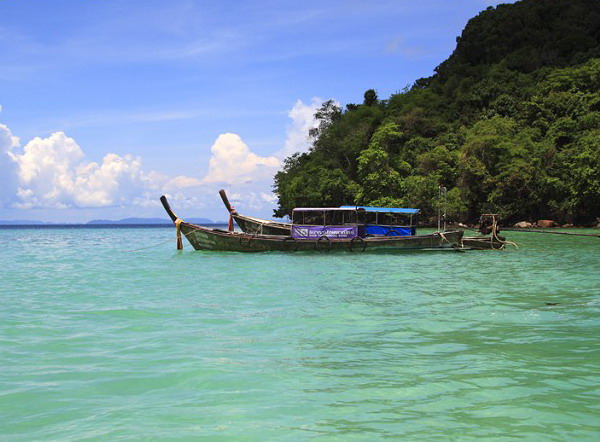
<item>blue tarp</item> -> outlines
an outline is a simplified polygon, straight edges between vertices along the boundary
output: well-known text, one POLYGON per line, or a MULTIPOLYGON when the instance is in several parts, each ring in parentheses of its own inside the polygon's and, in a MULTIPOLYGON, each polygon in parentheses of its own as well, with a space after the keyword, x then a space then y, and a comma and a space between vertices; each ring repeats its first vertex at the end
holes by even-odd
POLYGON ((365 233, 372 236, 410 236, 416 234, 416 228, 413 226, 396 226, 372 225, 370 224, 366 226, 365 233))
POLYGON ((412 214, 416 214, 420 213, 420 209, 408 208, 385 208, 381 207, 359 206, 342 206, 339 208, 346 209, 362 209, 368 212, 392 213, 412 214))

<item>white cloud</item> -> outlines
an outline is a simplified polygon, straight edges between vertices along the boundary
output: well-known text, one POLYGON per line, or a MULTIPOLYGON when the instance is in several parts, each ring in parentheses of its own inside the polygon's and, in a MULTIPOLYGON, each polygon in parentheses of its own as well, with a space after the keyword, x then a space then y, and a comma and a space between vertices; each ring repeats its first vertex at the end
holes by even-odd
MULTIPOLYGON (((3 159, 9 158, 17 168, 18 184, 12 188, 12 193, 19 199, 11 205, 19 209, 40 208, 84 208, 133 205, 145 207, 157 205, 157 195, 165 189, 175 191, 200 184, 199 180, 182 176, 171 178, 156 172, 145 173, 142 169, 141 159, 130 155, 121 156, 114 153, 106 153, 101 163, 84 161, 84 152, 77 143, 63 132, 57 132, 46 138, 36 137, 25 145, 21 152, 16 152, 14 140, 3 159)), ((0 126, 1 143, 6 144, 8 129, 0 126)))
POLYGON ((212 155, 209 161, 209 170, 207 175, 203 178, 203 183, 219 183, 235 185, 247 184, 266 179, 271 178, 280 166, 280 162, 275 156, 263 157, 259 156, 252 152, 248 146, 244 143, 239 135, 230 133, 220 134, 211 148, 212 155))
POLYGON ((188 188, 197 187, 202 185, 202 181, 198 179, 192 177, 180 176, 174 177, 176 178, 169 179, 163 187, 164 190, 168 191, 172 190, 176 190, 188 188))
POLYGON ((229 202, 230 202, 233 207, 248 215, 258 212, 263 212, 267 211, 269 218, 271 215, 271 209, 277 204, 277 196, 270 192, 266 192, 258 187, 251 188, 243 187, 241 191, 232 191, 226 189, 229 202))
POLYGON ((0 163, 2 175, 1 197, 0 204, 19 209, 43 209, 94 208, 121 206, 132 206, 150 208, 159 206, 158 198, 159 194, 167 194, 179 207, 199 209, 207 206, 207 200, 213 207, 217 192, 216 184, 230 183, 237 186, 244 183, 241 200, 249 202, 248 208, 257 208, 272 204, 274 196, 265 190, 280 163, 276 157, 262 157, 253 153, 237 134, 224 134, 218 137, 212 148, 213 155, 210 161, 208 175, 202 180, 194 177, 182 176, 171 177, 154 171, 144 172, 140 157, 107 153, 100 162, 86 161, 84 152, 74 139, 61 132, 57 132, 46 138, 36 137, 20 149, 18 141, 6 126, 0 125, 0 163), (11 175, 14 179, 8 183, 11 175))
POLYGON ((6 154, 13 148, 18 146, 21 143, 18 137, 13 136, 9 128, 2 124, 0 124, 0 152, 6 154))
POLYGON ((77 143, 63 132, 57 132, 46 138, 36 137, 25 145, 22 153, 11 152, 11 156, 19 168, 18 174, 19 182, 17 194, 21 201, 14 206, 20 208, 42 207, 53 208, 78 207, 103 207, 128 202, 127 196, 134 193, 133 189, 140 186, 144 179, 140 159, 127 155, 123 157, 112 153, 105 155, 101 164, 83 161, 84 153, 77 143))
POLYGON ((310 105, 305 104, 298 99, 288 114, 292 121, 287 130, 287 137, 283 149, 276 154, 280 158, 286 158, 297 152, 306 152, 310 146, 308 139, 309 130, 318 126, 318 122, 314 116, 318 109, 322 106, 323 100, 319 98, 313 98, 310 105))
POLYGON ((208 171, 204 178, 184 176, 168 176, 156 171, 143 171, 141 157, 108 153, 99 161, 89 161, 76 141, 60 130, 45 138, 39 137, 34 138, 21 147, 19 141, 6 126, 0 124, 0 207, 20 209, 69 209, 117 207, 159 208, 158 196, 166 194, 175 206, 195 214, 217 210, 220 204, 217 192, 220 187, 231 186, 230 198, 239 202, 241 208, 253 214, 269 214, 278 199, 271 191, 273 175, 281 168, 282 159, 298 151, 302 152, 308 149, 309 143, 307 139, 309 130, 317 125, 314 115, 323 101, 314 97, 309 105, 297 100, 287 114, 291 120, 283 149, 273 155, 261 156, 253 152, 239 135, 231 133, 220 134, 212 145, 208 171))
POLYGON ((0 208, 8 205, 15 199, 17 180, 17 165, 10 155, 11 150, 19 145, 19 141, 17 137, 13 136, 10 130, 4 125, 0 124, 0 175, 1 179, 0 192, 0 208))

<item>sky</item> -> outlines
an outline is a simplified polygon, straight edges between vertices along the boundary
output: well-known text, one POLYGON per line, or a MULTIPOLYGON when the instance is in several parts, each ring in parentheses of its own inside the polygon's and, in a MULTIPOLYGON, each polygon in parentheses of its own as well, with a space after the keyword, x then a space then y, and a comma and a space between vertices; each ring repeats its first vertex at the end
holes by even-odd
POLYGON ((237 210, 248 215, 271 218, 278 201, 273 193, 273 177, 288 155, 308 150, 307 132, 315 125, 314 113, 325 100, 333 99, 343 108, 350 103, 362 103, 364 91, 375 88, 381 100, 399 92, 419 78, 429 76, 452 52, 467 21, 488 7, 515 0, 406 0, 334 1, 102 0, 38 0, 20 1, 0 0, 0 220, 32 220, 48 222, 83 223, 93 219, 116 220, 129 217, 166 217, 158 198, 165 193, 180 218, 201 217, 219 221, 228 217, 217 191, 224 187, 237 210))

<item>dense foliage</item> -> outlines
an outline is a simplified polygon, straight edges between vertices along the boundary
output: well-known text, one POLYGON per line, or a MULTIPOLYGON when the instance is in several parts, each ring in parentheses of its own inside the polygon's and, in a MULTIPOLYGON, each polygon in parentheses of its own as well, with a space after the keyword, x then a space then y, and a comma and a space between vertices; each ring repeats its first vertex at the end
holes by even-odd
POLYGON ((381 101, 373 89, 365 92, 363 104, 349 104, 344 111, 332 101, 326 102, 316 115, 320 125, 310 133, 312 146, 309 152, 290 157, 275 178, 274 189, 279 198, 278 217, 289 215, 294 207, 350 204, 419 207, 427 216, 437 213, 439 185, 448 188, 449 215, 455 220, 472 221, 482 213, 497 212, 506 221, 551 218, 564 222, 586 223, 594 221, 600 212, 600 0, 524 0, 515 4, 490 7, 468 22, 452 55, 436 69, 434 76, 417 80, 412 87, 381 101))

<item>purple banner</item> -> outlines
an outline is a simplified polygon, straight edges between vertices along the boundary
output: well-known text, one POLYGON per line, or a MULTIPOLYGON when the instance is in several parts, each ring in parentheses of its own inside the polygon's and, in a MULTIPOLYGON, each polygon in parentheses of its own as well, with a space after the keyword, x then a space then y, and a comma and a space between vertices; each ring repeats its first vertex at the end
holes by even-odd
POLYGON ((338 226, 333 227, 327 226, 298 226, 294 225, 292 228, 292 237, 296 239, 317 239, 323 236, 334 239, 335 238, 353 238, 357 236, 357 227, 355 226, 342 227, 338 226))

